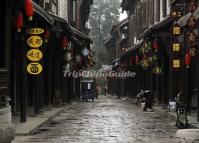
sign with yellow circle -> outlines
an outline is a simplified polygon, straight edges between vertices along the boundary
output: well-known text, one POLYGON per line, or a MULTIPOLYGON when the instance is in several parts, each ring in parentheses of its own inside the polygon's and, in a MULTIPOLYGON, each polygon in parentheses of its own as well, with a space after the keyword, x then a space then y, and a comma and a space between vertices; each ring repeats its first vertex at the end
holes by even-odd
POLYGON ((31 28, 26 31, 28 33, 26 34, 38 35, 44 33, 44 29, 40 28, 31 28))
POLYGON ((32 48, 38 48, 42 46, 43 42, 42 38, 39 36, 30 36, 27 40, 28 47, 29 46, 32 48))
POLYGON ((43 69, 42 65, 38 63, 34 62, 35 63, 31 63, 27 66, 27 70, 29 74, 33 75, 37 75, 41 73, 43 69))
POLYGON ((36 49, 32 49, 28 51, 27 54, 27 58, 31 61, 35 62, 39 61, 43 58, 43 54, 40 50, 36 49))

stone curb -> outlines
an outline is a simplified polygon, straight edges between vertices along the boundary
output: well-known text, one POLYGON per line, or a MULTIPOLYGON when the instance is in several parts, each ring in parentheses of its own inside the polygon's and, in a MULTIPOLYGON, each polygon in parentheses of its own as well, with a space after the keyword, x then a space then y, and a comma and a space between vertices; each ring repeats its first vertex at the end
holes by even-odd
POLYGON ((15 129, 14 125, 10 123, 4 124, 0 123, 0 143, 9 143, 14 139, 15 135, 15 129))
POLYGON ((34 134, 37 130, 37 129, 43 125, 49 123, 47 122, 51 121, 51 119, 55 117, 59 114, 65 110, 67 110, 72 107, 72 106, 77 104, 76 100, 75 102, 70 103, 70 105, 64 107, 60 107, 62 108, 55 113, 49 117, 37 117, 40 118, 47 118, 42 121, 32 129, 27 132, 23 133, 16 133, 16 136, 26 136, 34 134))

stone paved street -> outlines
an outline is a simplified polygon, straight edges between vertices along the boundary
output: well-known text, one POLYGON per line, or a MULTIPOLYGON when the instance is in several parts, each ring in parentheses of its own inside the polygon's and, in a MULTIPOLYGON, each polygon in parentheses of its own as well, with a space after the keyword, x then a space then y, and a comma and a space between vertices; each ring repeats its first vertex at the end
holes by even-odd
POLYGON ((69 109, 64 111, 58 116, 53 119, 52 122, 41 127, 38 130, 34 135, 25 137, 21 136, 16 137, 14 143, 74 143, 174 143, 174 137, 176 131, 175 123, 154 113, 150 112, 144 112, 133 104, 131 100, 121 99, 123 100, 115 99, 111 98, 107 96, 101 96, 94 102, 80 102, 69 109))

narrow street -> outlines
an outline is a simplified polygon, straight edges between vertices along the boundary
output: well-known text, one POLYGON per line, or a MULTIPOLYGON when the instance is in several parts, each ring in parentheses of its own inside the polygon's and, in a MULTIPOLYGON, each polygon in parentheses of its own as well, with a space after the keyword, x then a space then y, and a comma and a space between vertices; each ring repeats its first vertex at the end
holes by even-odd
POLYGON ((108 96, 101 96, 94 102, 79 102, 71 107, 70 109, 64 110, 61 114, 54 118, 53 118, 51 122, 41 127, 36 131, 34 135, 30 136, 17 136, 13 142, 14 143, 28 143, 32 142, 37 143, 43 142, 41 143, 174 143, 174 136, 176 132, 176 128, 174 123, 168 119, 164 118, 157 114, 152 112, 143 112, 140 108, 136 107, 132 100, 122 99, 114 99, 108 96))

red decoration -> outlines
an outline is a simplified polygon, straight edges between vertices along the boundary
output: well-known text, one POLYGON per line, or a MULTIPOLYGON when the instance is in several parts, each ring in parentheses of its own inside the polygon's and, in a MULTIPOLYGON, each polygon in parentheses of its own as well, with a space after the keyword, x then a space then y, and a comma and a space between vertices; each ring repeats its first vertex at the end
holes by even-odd
POLYGON ((159 45, 157 39, 154 39, 153 44, 153 48, 157 50, 158 48, 159 50, 159 45))
POLYGON ((68 46, 68 40, 66 36, 64 36, 63 39, 63 48, 67 48, 68 46))
POLYGON ((21 30, 23 26, 23 14, 20 12, 19 11, 17 18, 16 17, 15 27, 17 28, 17 32, 21 32, 21 30))
POLYGON ((32 0, 25 0, 25 12, 28 17, 29 17, 29 21, 32 21, 33 19, 34 11, 33 7, 33 3, 32 0))
POLYGON ((188 69, 191 63, 191 57, 189 53, 186 53, 185 56, 185 64, 188 69))
POLYGON ((136 64, 139 64, 139 57, 140 56, 136 55, 136 64))

